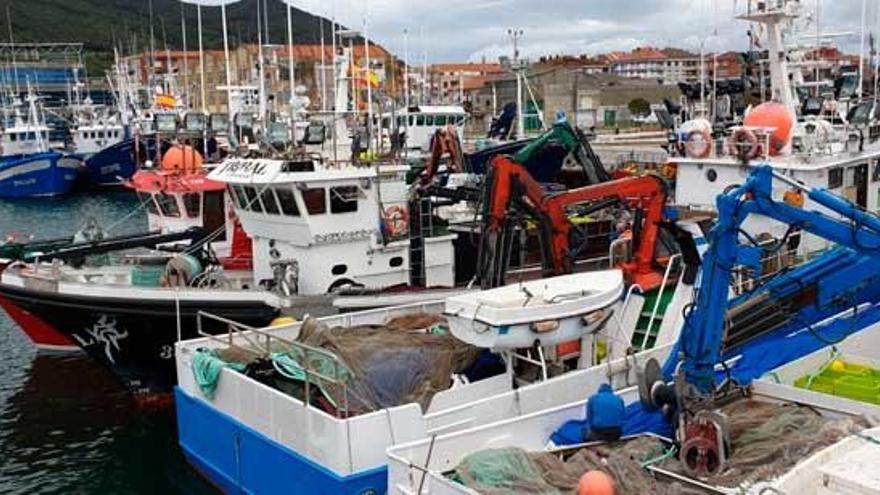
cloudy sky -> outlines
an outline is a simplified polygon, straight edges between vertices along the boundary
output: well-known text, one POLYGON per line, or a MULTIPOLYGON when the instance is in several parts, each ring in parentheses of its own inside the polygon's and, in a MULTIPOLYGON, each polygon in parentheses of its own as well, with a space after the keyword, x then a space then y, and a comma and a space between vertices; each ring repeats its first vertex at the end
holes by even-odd
MULTIPOLYGON (((698 51, 702 42, 709 50, 744 49, 747 45, 747 23, 733 19, 733 13, 745 11, 747 0, 343 0, 292 0, 305 10, 332 16, 351 26, 362 26, 366 4, 369 9, 369 36, 397 53, 403 55, 403 30, 408 29, 410 62, 419 63, 426 52, 429 63, 466 60, 478 61, 483 57, 491 60, 513 51, 507 32, 508 28, 521 28, 524 33, 521 50, 525 56, 534 57, 551 53, 592 54, 614 50, 626 50, 645 44, 682 47, 698 51)), ((815 12, 818 2, 821 31, 860 33, 862 0, 802 0, 809 12, 815 12)), ((868 0, 868 26, 880 31, 880 0, 868 0)), ((836 41, 850 52, 858 52, 859 37, 855 34, 836 41)))

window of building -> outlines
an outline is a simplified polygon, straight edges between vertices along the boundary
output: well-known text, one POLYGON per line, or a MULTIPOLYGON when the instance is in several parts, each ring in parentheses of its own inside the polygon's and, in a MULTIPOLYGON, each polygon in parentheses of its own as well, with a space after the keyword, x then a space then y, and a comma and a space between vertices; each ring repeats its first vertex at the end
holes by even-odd
POLYGON ((294 216, 298 216, 300 215, 293 190, 288 187, 281 187, 274 190, 283 215, 294 216))
POLYGON ((180 210, 175 197, 164 193, 157 193, 155 196, 156 201, 163 216, 172 217, 180 217, 180 210))
POLYGON ((273 192, 272 188, 267 187, 262 190, 261 195, 261 201, 266 213, 272 215, 280 215, 280 210, 277 201, 273 192))
POLYGON ((183 201, 186 212, 189 218, 198 218, 201 214, 201 193, 187 193, 183 195, 183 201))
POLYGON ((326 190, 322 188, 315 189, 310 189, 302 191, 302 197, 308 214, 313 215, 323 214, 326 213, 326 190))
POLYGON ((359 189, 355 186, 342 186, 338 187, 334 187, 330 189, 330 203, 331 213, 347 213, 356 212, 358 208, 359 189))

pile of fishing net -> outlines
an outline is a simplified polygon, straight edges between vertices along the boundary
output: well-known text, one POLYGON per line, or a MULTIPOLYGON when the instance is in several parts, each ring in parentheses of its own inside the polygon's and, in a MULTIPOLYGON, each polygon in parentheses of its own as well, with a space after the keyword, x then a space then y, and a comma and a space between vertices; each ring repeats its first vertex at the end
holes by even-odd
POLYGON ((244 374, 302 400, 306 400, 334 415, 351 416, 410 403, 419 403, 425 411, 436 393, 451 387, 453 375, 465 372, 476 362, 482 350, 457 340, 448 331, 447 324, 441 316, 432 314, 414 314, 392 319, 381 325, 365 325, 350 327, 329 327, 312 318, 303 321, 297 341, 305 346, 278 347, 270 356, 248 362, 244 374))
MULTIPOLYGON (((514 448, 486 450, 474 453, 463 459, 450 476, 454 480, 483 494, 492 495, 506 493, 539 494, 575 494, 581 476, 589 470, 602 470, 615 480, 618 495, 629 494, 696 494, 705 492, 689 484, 654 475, 647 467, 651 465, 685 476, 671 445, 654 436, 641 436, 629 440, 579 449, 555 452, 530 453, 514 448)), ((741 400, 721 408, 728 415, 732 446, 726 469, 717 476, 699 481, 707 484, 733 489, 776 478, 810 455, 868 426, 862 419, 826 419, 813 409, 792 404, 779 404, 750 400, 741 400)))

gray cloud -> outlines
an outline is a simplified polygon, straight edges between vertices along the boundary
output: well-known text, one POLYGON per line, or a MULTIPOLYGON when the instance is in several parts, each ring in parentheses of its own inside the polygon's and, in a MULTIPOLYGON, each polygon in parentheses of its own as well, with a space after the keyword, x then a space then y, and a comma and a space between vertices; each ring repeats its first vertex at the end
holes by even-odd
MULTIPOLYGON (((326 16, 334 12, 340 21, 361 28, 368 7, 370 36, 397 53, 403 54, 403 30, 409 30, 410 63, 420 62, 425 52, 430 62, 490 59, 513 52, 506 30, 512 27, 523 28, 522 53, 530 57, 559 53, 578 54, 630 49, 639 45, 677 46, 697 51, 703 43, 708 50, 744 49, 747 45, 748 23, 734 19, 734 11, 745 12, 747 0, 449 0, 443 1, 405 0, 325 0, 316 3, 326 16)), ((860 31, 862 0, 818 0, 822 32, 860 31)), ((880 0, 868 0, 868 27, 880 32, 880 0)), ((858 52, 859 40, 858 34, 836 40, 842 47, 852 52, 858 52)), ((817 0, 803 0, 807 11, 815 12, 817 0)))

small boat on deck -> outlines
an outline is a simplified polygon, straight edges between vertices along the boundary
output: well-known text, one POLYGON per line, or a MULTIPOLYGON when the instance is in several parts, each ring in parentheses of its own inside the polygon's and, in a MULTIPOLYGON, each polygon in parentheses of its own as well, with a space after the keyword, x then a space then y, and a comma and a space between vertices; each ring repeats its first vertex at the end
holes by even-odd
POLYGON ((485 291, 447 298, 444 313, 450 324, 451 333, 462 341, 485 348, 527 348, 536 343, 540 345, 555 345, 575 340, 583 333, 584 327, 592 323, 591 315, 609 307, 619 301, 625 289, 623 274, 619 269, 581 273, 524 282, 485 291))

